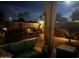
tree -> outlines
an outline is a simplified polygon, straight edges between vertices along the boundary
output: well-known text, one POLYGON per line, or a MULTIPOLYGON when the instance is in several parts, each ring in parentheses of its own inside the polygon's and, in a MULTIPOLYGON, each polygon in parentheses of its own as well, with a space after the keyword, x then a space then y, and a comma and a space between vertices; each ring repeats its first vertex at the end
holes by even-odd
MULTIPOLYGON (((18 21, 19 22, 25 22, 25 19, 23 18, 27 18, 29 15, 29 13, 25 11, 24 11, 20 13, 19 12, 18 18, 19 16, 18 21)), ((19 23, 19 28, 22 29, 22 23, 19 23)))
POLYGON ((67 22, 67 18, 63 17, 62 18, 62 14, 58 12, 56 15, 56 21, 61 22, 67 22))
POLYGON ((5 15, 3 11, 1 9, 0 12, 0 25, 5 24, 3 23, 7 20, 5 20, 5 15))
POLYGON ((62 15, 59 13, 57 13, 56 16, 56 21, 57 21, 61 22, 62 20, 62 15))
POLYGON ((3 26, 8 22, 5 18, 5 14, 1 9, 0 12, 0 26, 3 26))
POLYGON ((20 18, 19 17, 18 22, 25 22, 24 18, 20 18))
POLYGON ((72 13, 71 17, 72 19, 72 21, 77 20, 79 20, 79 8, 75 9, 76 10, 72 13))
POLYGON ((4 31, 3 30, 4 25, 6 28, 6 25, 8 21, 5 20, 5 14, 1 9, 0 12, 0 32, 4 31))
POLYGON ((29 17, 29 13, 25 11, 20 13, 19 13, 18 17, 19 17, 18 21, 20 21, 24 22, 25 21, 24 18, 28 18, 29 17))
POLYGON ((62 18, 63 22, 67 22, 69 20, 65 17, 62 18))

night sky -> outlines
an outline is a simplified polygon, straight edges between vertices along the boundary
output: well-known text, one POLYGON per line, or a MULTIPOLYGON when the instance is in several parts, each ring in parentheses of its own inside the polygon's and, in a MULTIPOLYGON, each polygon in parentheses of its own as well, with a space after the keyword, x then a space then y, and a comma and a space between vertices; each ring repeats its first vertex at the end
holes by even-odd
POLYGON ((65 1, 60 1, 58 2, 57 3, 57 12, 60 12, 64 18, 65 16, 70 22, 72 20, 71 17, 70 17, 75 10, 76 9, 78 9, 79 11, 79 1, 69 1, 71 2, 65 1))
MULTIPOLYGON (((3 1, 5 2, 0 2, 0 10, 3 10, 6 16, 6 19, 9 19, 7 18, 12 17, 12 19, 17 19, 18 13, 22 12, 23 11, 28 11, 30 15, 30 19, 33 20, 38 20, 39 17, 41 17, 39 16, 43 14, 44 8, 44 2, 42 1, 36 1, 38 2, 34 1, 22 1, 16 2, 18 1, 12 2, 14 1, 6 1, 8 2, 3 1)), ((71 17, 72 12, 77 8, 79 7, 79 2, 78 1, 76 2, 72 2, 68 3, 63 1, 58 1, 57 4, 57 12, 60 12, 63 16, 64 17, 69 18, 67 19, 71 20, 70 15, 71 17)))
POLYGON ((43 9, 44 5, 44 3, 39 1, 40 2, 36 2, 30 1, 31 2, 27 1, 22 1, 16 2, 18 1, 15 2, 11 1, 9 2, 0 2, 0 9, 3 10, 6 15, 7 20, 9 17, 12 17, 12 19, 17 19, 18 14, 21 12, 25 11, 29 12, 30 16, 30 19, 33 20, 37 20, 40 16, 41 15, 43 14, 44 7, 43 9))

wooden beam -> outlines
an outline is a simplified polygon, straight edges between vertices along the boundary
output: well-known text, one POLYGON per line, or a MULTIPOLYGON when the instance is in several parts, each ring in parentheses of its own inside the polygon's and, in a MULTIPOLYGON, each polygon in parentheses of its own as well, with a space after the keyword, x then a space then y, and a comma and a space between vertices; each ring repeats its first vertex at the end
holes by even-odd
POLYGON ((48 48, 48 57, 50 57, 53 51, 53 47, 54 43, 53 39, 54 37, 54 27, 56 16, 56 2, 54 1, 50 1, 48 2, 49 1, 45 2, 45 18, 44 23, 45 21, 45 28, 44 26, 45 30, 44 28, 45 32, 44 35, 45 33, 45 40, 47 40, 48 48))

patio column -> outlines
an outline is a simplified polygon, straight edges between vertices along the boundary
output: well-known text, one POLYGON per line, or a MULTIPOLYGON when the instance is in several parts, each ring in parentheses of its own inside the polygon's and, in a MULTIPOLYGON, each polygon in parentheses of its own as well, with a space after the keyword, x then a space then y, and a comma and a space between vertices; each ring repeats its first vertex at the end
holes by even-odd
POLYGON ((45 3, 45 12, 44 10, 45 14, 45 18, 44 23, 45 21, 45 28, 44 26, 45 30, 44 28, 45 34, 44 32, 45 36, 45 40, 47 40, 48 48, 48 57, 50 57, 53 52, 53 48, 54 42, 53 40, 54 36, 54 27, 56 16, 56 2, 54 1, 48 1, 46 2, 45 3))

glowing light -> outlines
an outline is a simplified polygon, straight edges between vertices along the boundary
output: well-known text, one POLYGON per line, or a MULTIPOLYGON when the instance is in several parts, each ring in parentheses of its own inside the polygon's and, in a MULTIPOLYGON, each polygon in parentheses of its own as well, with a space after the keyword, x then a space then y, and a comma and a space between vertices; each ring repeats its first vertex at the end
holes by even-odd
POLYGON ((66 6, 67 5, 71 5, 71 1, 65 1, 66 6))
POLYGON ((40 28, 43 32, 44 30, 44 21, 43 20, 39 20, 38 23, 40 24, 40 28))
POLYGON ((75 20, 74 22, 79 22, 79 20, 75 20))
POLYGON ((43 24, 45 22, 43 21, 39 21, 40 24, 43 24))
POLYGON ((66 3, 70 3, 72 1, 65 1, 66 3))
POLYGON ((38 23, 43 24, 44 22, 44 21, 39 19, 38 23))
POLYGON ((4 27, 3 30, 7 31, 7 28, 4 27))

